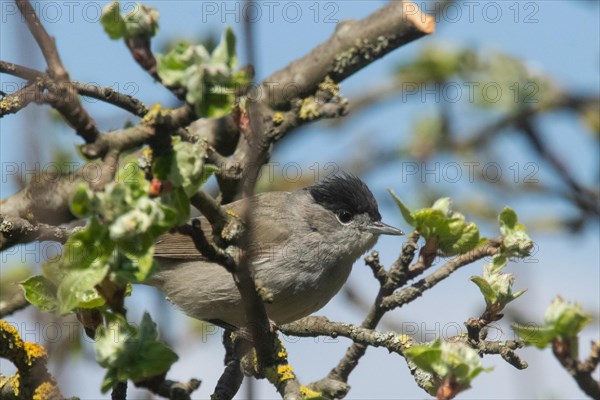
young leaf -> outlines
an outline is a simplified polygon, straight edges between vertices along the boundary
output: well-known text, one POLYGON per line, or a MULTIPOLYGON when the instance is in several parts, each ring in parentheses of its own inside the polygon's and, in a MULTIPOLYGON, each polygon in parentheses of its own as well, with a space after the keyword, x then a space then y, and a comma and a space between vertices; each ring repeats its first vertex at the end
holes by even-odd
POLYGON ((391 195, 399 208, 403 217, 408 224, 414 227, 415 227, 415 220, 410 210, 401 200, 395 193, 392 189, 388 189, 388 191, 391 195))
POLYGON ((533 345, 541 349, 545 347, 557 338, 566 341, 576 339, 578 333, 592 320, 589 316, 583 312, 580 305, 566 302, 562 298, 556 297, 547 309, 545 313, 545 322, 543 326, 526 326, 515 324, 513 327, 515 333, 528 343, 533 345))
POLYGON ((551 343, 556 336, 556 334, 553 329, 545 326, 529 325, 513 324, 512 328, 515 332, 516 335, 522 339, 528 344, 532 345, 540 349, 543 349, 551 343))
POLYGON ((433 345, 415 346, 405 349, 404 354, 421 369, 427 372, 434 374, 441 372, 438 367, 441 362, 441 347, 439 342, 435 342, 433 345))
POLYGON ((211 58, 212 63, 218 63, 225 64, 230 69, 236 67, 237 61, 235 51, 236 40, 235 35, 231 27, 227 27, 222 36, 219 45, 214 49, 212 53, 211 58))
POLYGON ((515 212, 510 207, 505 207, 499 217, 500 232, 501 232, 503 239, 502 253, 508 256, 526 257, 533 246, 533 243, 527 234, 523 225, 518 222, 518 218, 515 212))
POLYGON ((43 276, 37 275, 39 276, 33 276, 20 284, 24 292, 25 297, 29 303, 34 305, 43 311, 52 312, 58 308, 57 289, 54 284, 43 276))
POLYGON ((113 315, 108 316, 108 326, 98 329, 96 339, 96 359, 101 366, 105 367, 107 371, 102 386, 102 391, 106 392, 118 381, 127 380, 138 381, 161 374, 166 372, 177 359, 177 355, 163 343, 158 340, 158 334, 155 323, 151 319, 149 314, 145 313, 140 324, 137 328, 129 324, 121 317, 113 315))
POLYGON ((479 288, 484 297, 488 307, 494 306, 493 308, 498 312, 504 308, 509 303, 523 294, 527 290, 523 290, 516 293, 512 293, 512 287, 514 283, 514 275, 500 272, 506 263, 506 259, 504 258, 503 264, 493 262, 485 264, 484 269, 483 277, 474 276, 470 278, 479 288))
POLYGON ((450 217, 452 214, 451 209, 451 205, 452 203, 450 198, 448 197, 444 197, 446 198, 441 198, 435 201, 432 207, 433 209, 440 210, 445 216, 450 217))
POLYGON ((497 296, 488 281, 481 277, 477 276, 471 276, 470 279, 472 281, 478 286, 487 304, 493 304, 497 301, 497 296))
POLYGON ((477 352, 467 345, 459 342, 441 342, 437 341, 431 344, 419 346, 414 346, 405 350, 404 354, 421 369, 436 376, 439 379, 433 380, 433 384, 441 385, 448 377, 459 385, 459 391, 469 387, 472 380, 482 372, 491 370, 491 368, 483 368, 481 365, 481 360, 477 352))
POLYGON ((158 22, 159 12, 154 8, 138 3, 137 3, 135 8, 130 11, 123 19, 125 26, 124 35, 126 38, 137 37, 141 37, 150 38, 154 36, 158 30, 158 22))
POLYGON ((95 286, 103 280, 108 271, 108 265, 102 266, 95 266, 82 269, 72 269, 67 272, 59 285, 57 294, 59 306, 58 309, 59 313, 65 314, 77 307, 91 308, 101 305, 103 301, 96 291, 95 286))
POLYGON ((569 303, 564 301, 561 297, 556 297, 546 311, 545 316, 545 320, 546 326, 553 328, 557 335, 563 338, 568 338, 576 335, 592 320, 589 316, 583 312, 581 305, 576 303, 569 303))
POLYGON ((109 36, 110 39, 115 40, 119 39, 124 36, 125 32, 125 22, 121 15, 118 1, 113 1, 106 6, 103 11, 101 16, 100 21, 105 31, 109 36))

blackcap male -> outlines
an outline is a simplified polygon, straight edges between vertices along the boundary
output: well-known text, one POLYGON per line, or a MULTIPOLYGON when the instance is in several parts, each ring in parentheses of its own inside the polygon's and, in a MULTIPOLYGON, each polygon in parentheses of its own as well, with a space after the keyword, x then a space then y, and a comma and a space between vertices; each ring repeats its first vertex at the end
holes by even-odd
MULTIPOLYGON (((375 244, 380 234, 403 235, 401 230, 382 223, 377 203, 368 187, 357 177, 347 174, 340 174, 308 187, 291 192, 267 192, 249 198, 253 221, 248 237, 251 268, 258 286, 265 288, 273 300, 265 305, 269 318, 277 324, 290 323, 321 309, 340 289, 347 279, 355 261, 375 244)), ((225 327, 245 327, 246 321, 242 301, 231 274, 222 266, 208 260, 199 253, 191 237, 181 234, 171 233, 161 237, 154 248, 160 268, 148 283, 161 289, 169 299, 191 317, 212 322, 225 327)), ((203 217, 199 217, 206 238, 211 238, 210 225, 203 217)), ((244 199, 224 206, 234 212, 241 208, 244 199)))

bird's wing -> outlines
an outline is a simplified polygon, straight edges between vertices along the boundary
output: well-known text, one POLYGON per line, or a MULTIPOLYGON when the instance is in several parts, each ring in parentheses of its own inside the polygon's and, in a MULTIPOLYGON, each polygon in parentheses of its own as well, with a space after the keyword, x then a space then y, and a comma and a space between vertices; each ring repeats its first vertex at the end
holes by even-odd
MULTIPOLYGON (((208 260, 198 250, 194 242, 192 235, 192 225, 189 223, 179 228, 174 231, 161 235, 155 244, 154 257, 163 258, 183 260, 208 260)), ((205 238, 211 243, 213 242, 211 226, 205 218, 201 217, 201 228, 205 238)))
MULTIPOLYGON (((272 213, 273 208, 280 210, 285 209, 281 204, 287 202, 289 193, 285 192, 272 192, 267 195, 261 194, 254 197, 251 202, 251 210, 254 214, 252 219, 253 225, 250 235, 250 245, 248 249, 251 258, 257 265, 274 257, 274 251, 282 250, 275 244, 286 243, 291 232, 287 225, 288 220, 286 215, 273 216, 281 213, 272 213), (256 200, 260 198, 261 207, 256 207, 256 200)), ((154 255, 158 258, 163 258, 185 260, 199 260, 208 261, 208 259, 199 252, 193 240, 191 222, 171 232, 160 236, 155 245, 154 255)), ((200 226, 205 237, 209 243, 213 243, 213 235, 211 225, 205 217, 199 216, 200 226)), ((243 206, 243 200, 239 200, 224 207, 238 215, 243 206)))

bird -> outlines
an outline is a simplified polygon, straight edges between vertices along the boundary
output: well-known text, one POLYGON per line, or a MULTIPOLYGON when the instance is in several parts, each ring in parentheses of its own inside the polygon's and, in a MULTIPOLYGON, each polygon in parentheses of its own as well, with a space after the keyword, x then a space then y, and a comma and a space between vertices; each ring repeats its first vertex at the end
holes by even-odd
MULTIPOLYGON (((352 174, 340 173, 328 177, 313 185, 290 192, 265 192, 222 206, 230 212, 237 213, 247 200, 252 214, 252 223, 247 234, 250 269, 257 284, 268 292, 271 300, 264 305, 269 319, 277 325, 293 322, 311 314, 326 305, 345 283, 356 260, 374 246, 380 235, 403 235, 402 231, 382 222, 378 206, 372 193, 364 182, 352 174)), ((147 283, 160 289, 168 299, 190 317, 228 328, 242 328, 248 325, 241 297, 231 273, 222 266, 199 253, 191 235, 181 234, 181 230, 162 235, 155 245, 154 256, 160 266, 147 283)), ((207 239, 212 238, 211 225, 200 215, 200 225, 207 239)))

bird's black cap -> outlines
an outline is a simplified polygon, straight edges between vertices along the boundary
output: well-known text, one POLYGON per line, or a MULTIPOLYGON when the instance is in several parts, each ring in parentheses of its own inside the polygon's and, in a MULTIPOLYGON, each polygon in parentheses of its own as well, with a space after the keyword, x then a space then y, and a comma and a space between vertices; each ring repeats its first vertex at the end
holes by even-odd
POLYGON ((354 216, 363 213, 367 213, 373 221, 381 221, 381 216, 379 212, 377 203, 372 193, 365 183, 356 176, 346 173, 342 173, 331 176, 321 182, 306 188, 310 193, 316 202, 325 208, 335 213, 346 211, 350 213, 354 216))

